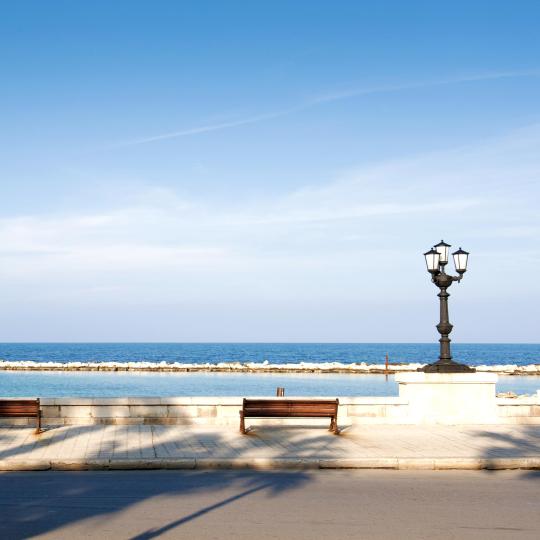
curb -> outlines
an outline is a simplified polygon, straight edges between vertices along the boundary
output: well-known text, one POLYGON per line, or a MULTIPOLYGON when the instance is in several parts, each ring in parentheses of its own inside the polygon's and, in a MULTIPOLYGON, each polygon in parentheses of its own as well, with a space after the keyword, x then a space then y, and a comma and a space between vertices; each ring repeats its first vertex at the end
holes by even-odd
POLYGON ((103 460, 20 460, 12 459, 0 460, 0 471, 34 471, 53 470, 57 471, 90 470, 193 470, 240 469, 263 470, 307 470, 330 469, 365 469, 418 470, 502 470, 511 469, 540 470, 540 457, 521 457, 519 458, 356 458, 334 459, 302 458, 235 458, 229 459, 193 458, 103 460))

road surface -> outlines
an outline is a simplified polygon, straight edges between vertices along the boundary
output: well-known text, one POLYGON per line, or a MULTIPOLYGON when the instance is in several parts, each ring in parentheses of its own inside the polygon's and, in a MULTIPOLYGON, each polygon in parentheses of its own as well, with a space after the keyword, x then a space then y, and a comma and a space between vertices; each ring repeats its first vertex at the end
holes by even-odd
POLYGON ((540 471, 391 471, 377 470, 335 471, 329 470, 308 472, 199 471, 31 472, 0 473, 0 536, 3 540, 35 537, 55 539, 124 539, 181 538, 198 540, 217 539, 363 539, 540 539, 540 471))

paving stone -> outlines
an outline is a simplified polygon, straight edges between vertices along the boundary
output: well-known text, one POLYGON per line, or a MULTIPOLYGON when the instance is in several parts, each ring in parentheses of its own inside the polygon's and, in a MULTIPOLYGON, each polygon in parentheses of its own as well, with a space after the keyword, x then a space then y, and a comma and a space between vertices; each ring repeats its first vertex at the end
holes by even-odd
POLYGON ((382 468, 426 469, 525 468, 540 468, 540 426, 409 426, 363 426, 348 430, 339 438, 320 428, 306 427, 256 428, 247 436, 240 435, 235 428, 213 427, 149 425, 89 425, 49 427, 40 435, 35 435, 31 427, 0 427, 0 467, 24 471, 25 467, 62 469, 131 468, 139 463, 141 468, 246 468, 382 468))

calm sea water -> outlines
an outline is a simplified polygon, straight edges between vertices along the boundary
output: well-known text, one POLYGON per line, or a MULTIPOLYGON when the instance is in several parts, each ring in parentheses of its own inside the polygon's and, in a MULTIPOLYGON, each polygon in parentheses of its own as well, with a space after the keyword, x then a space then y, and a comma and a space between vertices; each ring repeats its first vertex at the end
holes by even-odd
MULTIPOLYGON (((110 361, 124 362, 133 361, 203 363, 233 362, 261 362, 266 360, 272 363, 330 362, 351 363, 355 362, 384 363, 385 354, 389 355, 390 362, 432 362, 438 358, 438 344, 385 343, 325 344, 233 343, 42 343, 0 343, 0 359, 11 360, 30 360, 48 362, 93 361, 97 362, 110 361)), ((540 362, 540 344, 457 344, 452 344, 454 360, 471 364, 512 364, 523 365, 540 362)))
MULTIPOLYGON (((80 396, 112 397, 121 396, 275 396, 276 387, 285 387, 287 396, 398 396, 398 388, 393 376, 375 375, 319 374, 241 374, 219 373, 156 373, 134 372, 0 372, 0 396, 32 396, 47 397, 80 396)), ((501 376, 497 385, 497 391, 512 391, 518 394, 534 394, 540 387, 540 377, 523 377, 501 376)))
MULTIPOLYGON (((117 396, 273 396, 277 386, 285 387, 287 395, 320 396, 390 396, 399 394, 393 376, 387 378, 382 375, 302 374, 272 374, 87 372, 0 372, 0 396, 39 396, 43 397, 80 396, 112 397, 117 396)), ((165 344, 54 344, 0 344, 0 358, 8 360, 26 360, 63 362, 78 361, 135 361, 203 363, 215 363, 225 361, 286 363, 338 361, 344 363, 358 362, 381 363, 387 353, 391 362, 431 362, 437 357, 437 344, 165 344)), ((454 349, 455 359, 472 364, 527 364, 540 362, 540 344, 455 344, 454 349)), ((540 387, 540 377, 508 377, 502 376, 497 386, 497 391, 513 391, 519 394, 534 394, 540 387)))

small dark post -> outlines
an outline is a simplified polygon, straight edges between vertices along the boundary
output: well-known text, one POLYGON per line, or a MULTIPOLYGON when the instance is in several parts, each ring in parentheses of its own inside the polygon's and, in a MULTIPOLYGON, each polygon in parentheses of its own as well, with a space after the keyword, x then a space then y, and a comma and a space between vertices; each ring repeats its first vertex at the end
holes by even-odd
POLYGON ((386 354, 385 359, 385 380, 388 380, 388 372, 389 374, 388 367, 388 354, 386 354))
POLYGON ((37 399, 37 421, 36 434, 40 434, 42 430, 41 427, 42 416, 40 403, 40 399, 38 397, 37 399))
POLYGON ((276 392, 276 396, 279 397, 284 397, 285 395, 285 388, 283 387, 277 387, 276 392))
POLYGON ((449 335, 452 331, 453 327, 449 320, 448 309, 448 297, 450 296, 447 290, 454 281, 460 282, 466 270, 469 253, 460 249, 452 254, 454 259, 455 268, 460 276, 452 276, 445 273, 445 267, 448 262, 448 253, 450 245, 442 241, 424 254, 426 261, 428 271, 432 276, 432 282, 441 290, 438 294, 440 301, 440 320, 436 327, 441 336, 439 340, 440 346, 440 355, 438 361, 418 369, 421 371, 432 373, 452 373, 475 372, 475 369, 463 364, 456 363, 452 360, 449 335))

